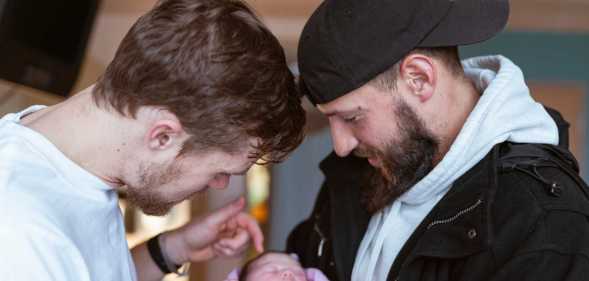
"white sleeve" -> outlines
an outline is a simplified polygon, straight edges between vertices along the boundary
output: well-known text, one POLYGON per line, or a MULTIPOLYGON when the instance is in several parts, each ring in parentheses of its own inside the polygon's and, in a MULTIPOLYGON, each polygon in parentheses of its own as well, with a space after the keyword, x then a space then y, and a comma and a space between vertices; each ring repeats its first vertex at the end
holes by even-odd
POLYGON ((0 279, 8 281, 23 281, 36 280, 59 281, 90 281, 89 273, 82 257, 77 250, 69 240, 54 233, 39 228, 31 227, 27 227, 23 229, 19 227, 19 229, 0 228, 0 279))

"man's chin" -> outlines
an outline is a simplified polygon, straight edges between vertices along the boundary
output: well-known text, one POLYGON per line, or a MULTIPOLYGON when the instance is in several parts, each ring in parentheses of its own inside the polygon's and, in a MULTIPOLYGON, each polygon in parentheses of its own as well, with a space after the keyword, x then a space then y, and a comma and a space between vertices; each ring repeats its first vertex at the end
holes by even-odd
POLYGON ((156 205, 142 206, 138 206, 138 207, 141 211, 147 215, 154 216, 163 216, 167 215, 175 204, 164 204, 166 205, 162 205, 154 206, 156 205))
MULTIPOLYGON (((169 213, 172 208, 180 202, 178 201, 159 201, 155 202, 151 200, 149 201, 142 201, 130 200, 130 202, 147 215, 154 216, 163 216, 169 213)), ((128 199, 133 199, 132 197, 128 199)))

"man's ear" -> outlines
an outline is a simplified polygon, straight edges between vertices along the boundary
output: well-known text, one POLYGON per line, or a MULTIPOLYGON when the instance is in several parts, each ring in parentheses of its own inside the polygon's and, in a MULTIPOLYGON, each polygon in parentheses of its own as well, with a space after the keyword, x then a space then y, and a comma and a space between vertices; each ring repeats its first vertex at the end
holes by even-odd
POLYGON ((399 69, 400 77, 407 85, 413 94, 417 96, 421 102, 426 102, 432 97, 435 91, 437 80, 435 68, 436 66, 432 58, 421 54, 411 54, 404 58, 399 69))
POLYGON ((183 144, 183 139, 184 131, 179 121, 173 114, 169 113, 164 113, 161 117, 156 119, 150 126, 145 137, 149 148, 153 150, 163 150, 177 146, 183 144))

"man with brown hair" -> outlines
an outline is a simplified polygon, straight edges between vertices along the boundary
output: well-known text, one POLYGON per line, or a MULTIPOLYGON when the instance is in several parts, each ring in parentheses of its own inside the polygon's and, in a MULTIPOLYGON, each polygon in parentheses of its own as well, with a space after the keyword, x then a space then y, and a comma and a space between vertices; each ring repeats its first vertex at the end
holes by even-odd
POLYGON ((333 281, 486 280, 586 280, 589 273, 589 190, 578 174, 578 167, 558 129, 561 119, 532 99, 521 69, 504 56, 486 56, 460 61, 457 46, 485 41, 501 31, 507 22, 509 7, 507 0, 325 0, 312 15, 302 32, 298 53, 301 88, 322 113, 328 117, 334 152, 319 165, 326 177, 312 214, 291 233, 288 243, 289 251, 298 254, 304 267, 318 267, 333 281))
POLYGON ((119 191, 146 213, 153 215, 164 215, 172 206, 210 188, 226 188, 231 175, 244 174, 255 161, 270 162, 280 161, 302 141, 305 118, 292 76, 287 67, 283 51, 277 40, 244 3, 234 0, 163 0, 135 23, 123 40, 111 64, 95 85, 54 106, 34 106, 21 112, 7 115, 0 120, 0 273, 2 280, 160 280, 165 273, 177 272, 181 264, 207 260, 217 256, 232 256, 243 251, 251 239, 261 252, 263 236, 255 220, 242 211, 244 204, 243 197, 199 220, 195 220, 180 228, 157 236, 129 252, 120 211, 117 204, 119 191))

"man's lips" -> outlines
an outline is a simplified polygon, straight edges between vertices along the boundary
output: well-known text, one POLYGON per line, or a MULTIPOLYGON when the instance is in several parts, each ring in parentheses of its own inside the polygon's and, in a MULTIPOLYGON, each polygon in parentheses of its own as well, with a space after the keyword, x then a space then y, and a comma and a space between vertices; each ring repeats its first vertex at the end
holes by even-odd
POLYGON ((376 168, 380 167, 380 162, 379 158, 375 153, 371 153, 367 150, 366 150, 359 149, 354 151, 354 155, 357 157, 366 158, 370 165, 376 168))
POLYGON ((366 159, 368 160, 368 162, 374 167, 379 167, 380 161, 375 157, 370 157, 366 159))

